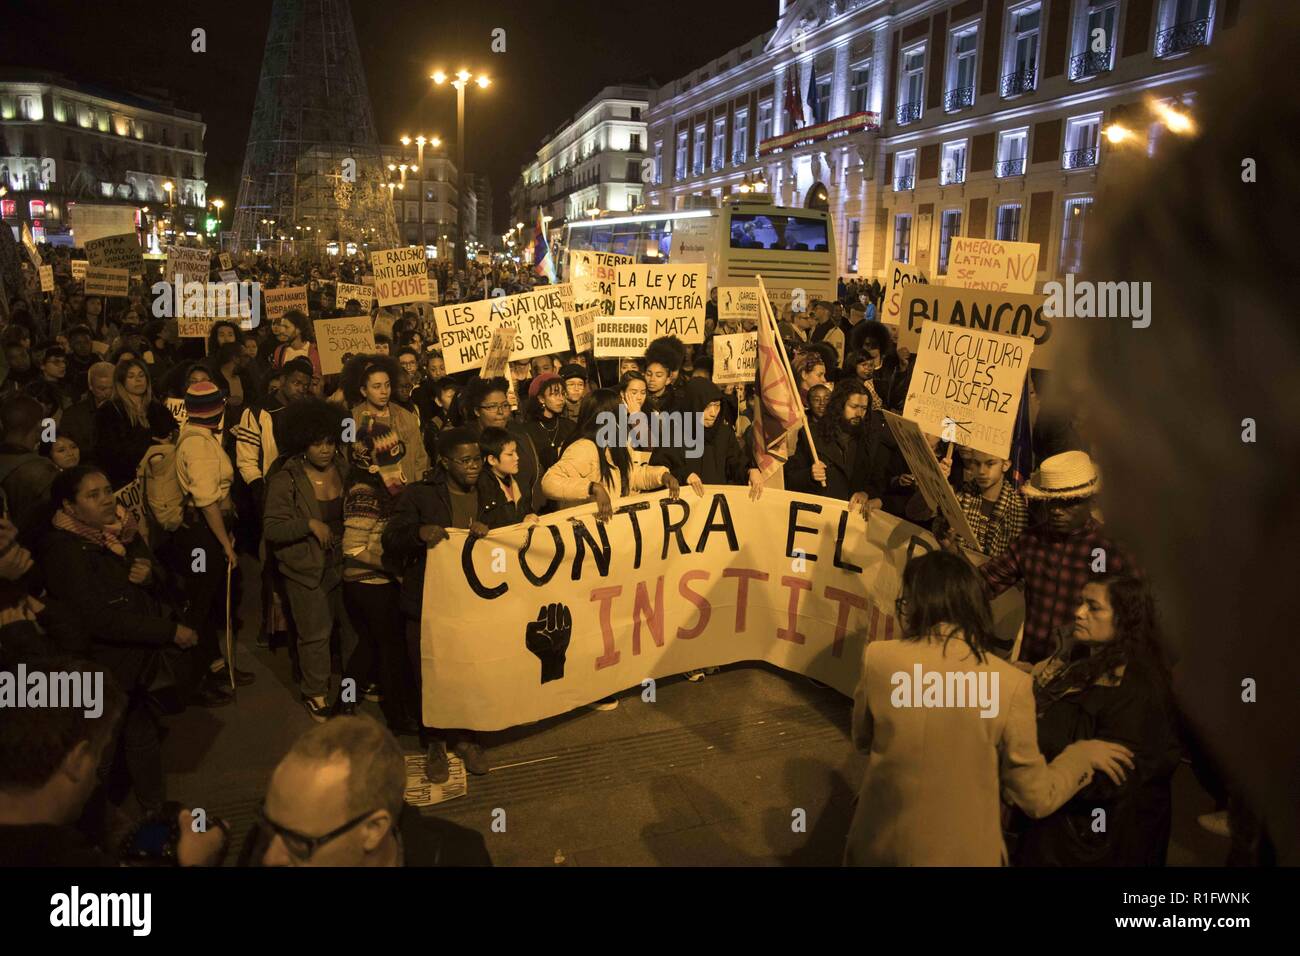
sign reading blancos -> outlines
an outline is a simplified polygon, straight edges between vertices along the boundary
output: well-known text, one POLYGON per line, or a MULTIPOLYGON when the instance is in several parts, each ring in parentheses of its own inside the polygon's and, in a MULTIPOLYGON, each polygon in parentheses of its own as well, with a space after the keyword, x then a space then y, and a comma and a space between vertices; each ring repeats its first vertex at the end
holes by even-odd
POLYGON ((743 320, 748 319, 757 320, 759 316, 758 291, 757 287, 737 286, 719 286, 717 302, 719 320, 743 320))
POLYGON ((704 342, 705 294, 707 290, 707 269, 702 265, 642 265, 618 265, 616 274, 614 317, 645 319, 652 324, 652 338, 674 334, 688 345, 704 342))
POLYGON ((467 302, 435 309, 432 314, 448 374, 481 367, 486 359, 493 332, 503 321, 515 330, 516 337, 510 360, 521 360, 544 354, 568 351, 569 345, 565 319, 574 312, 572 289, 567 283, 553 286, 542 286, 521 294, 467 302))
POLYGON ((415 302, 429 301, 430 295, 426 256, 423 247, 412 246, 371 252, 371 261, 374 272, 374 288, 381 306, 415 302))
POLYGON ((634 256, 592 251, 570 251, 569 256, 568 276, 573 289, 576 307, 582 309, 592 305, 598 306, 601 315, 611 315, 614 311, 614 290, 616 282, 616 269, 620 266, 635 264, 634 256))
POLYGON ((1016 415, 1034 347, 1031 338, 954 327, 928 321, 922 325, 920 347, 916 357, 903 413, 904 417, 917 423, 923 430, 1002 459, 1009 459, 1016 415))
POLYGON ((756 376, 757 346, 757 332, 743 332, 738 334, 715 335, 713 339, 713 363, 712 382, 721 385, 725 384, 754 383, 756 376))
POLYGON ((948 268, 948 284, 957 287, 982 290, 1028 294, 1033 292, 1039 263, 1039 244, 953 236, 951 240, 948 268))
POLYGON ((922 323, 933 320, 944 324, 977 328, 999 333, 1031 337, 1034 342, 1033 367, 1050 368, 1056 360, 1059 337, 1054 335, 1054 321, 1044 314, 1045 296, 983 291, 932 285, 905 286, 901 308, 902 322, 899 328, 898 343, 915 353, 918 348, 922 323))
POLYGON ((373 329, 368 316, 315 319, 314 326, 323 375, 341 373, 345 356, 372 353, 376 350, 373 329))

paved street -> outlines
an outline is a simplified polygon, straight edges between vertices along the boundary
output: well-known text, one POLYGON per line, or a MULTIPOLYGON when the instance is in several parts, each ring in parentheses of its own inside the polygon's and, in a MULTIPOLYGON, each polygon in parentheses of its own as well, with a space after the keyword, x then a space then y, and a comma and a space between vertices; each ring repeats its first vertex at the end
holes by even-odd
MULTIPOLYGON (((649 866, 837 865, 864 761, 854 751, 848 735, 849 699, 764 664, 734 665, 693 684, 680 677, 660 681, 653 705, 631 690, 612 713, 585 710, 484 737, 495 765, 488 777, 470 777, 468 795, 425 810, 482 832, 496 865, 649 866), (505 810, 505 832, 492 832, 493 811, 505 810), (807 811, 805 832, 794 832, 795 809, 807 811)), ((297 701, 287 652, 256 649, 250 623, 241 637, 240 666, 257 673, 257 683, 240 691, 236 705, 216 710, 191 709, 173 720, 164 746, 170 796, 230 819, 242 841, 275 763, 311 721, 297 701)), ((1220 865, 1228 843, 1201 831, 1194 817, 1212 808, 1185 765, 1175 778, 1172 865, 1220 865)), ((257 622, 256 575, 248 575, 253 585, 245 596, 244 621, 257 622)), ((410 753, 420 752, 412 736, 400 741, 410 753)), ((363 704, 365 710, 378 718, 377 705, 363 704)))

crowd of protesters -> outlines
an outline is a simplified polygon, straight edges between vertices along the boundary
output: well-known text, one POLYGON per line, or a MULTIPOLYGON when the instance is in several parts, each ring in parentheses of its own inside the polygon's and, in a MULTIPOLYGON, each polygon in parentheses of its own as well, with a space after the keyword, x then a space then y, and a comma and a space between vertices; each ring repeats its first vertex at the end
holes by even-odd
MULTIPOLYGON (((425 555, 458 528, 475 535, 588 502, 605 521, 625 496, 663 489, 673 497, 711 485, 781 487, 842 500, 865 519, 878 510, 930 527, 945 549, 909 564, 898 605, 904 640, 871 643, 854 709, 854 740, 870 756, 845 858, 856 863, 1162 864, 1168 842, 1171 776, 1184 751, 1199 753, 1174 712, 1147 584, 1122 545, 1108 537, 1094 499, 1099 486, 1085 421, 1040 413, 1037 399, 1052 385, 1038 370, 1031 374, 1032 477, 1017 484, 1011 462, 931 436, 932 449, 977 540, 965 543, 927 504, 883 416, 904 406, 913 358, 878 318, 879 283, 841 282, 835 300, 784 308, 777 324, 811 428, 789 435, 783 468, 765 476, 753 448, 754 386, 712 383, 711 337, 741 327, 717 319, 716 292, 709 297, 703 345, 658 338, 640 359, 604 360, 573 351, 510 363, 506 378, 447 373, 424 308, 374 306, 376 352, 348 357, 340 374, 323 375, 312 319, 366 313, 359 300, 335 301, 336 282, 367 283, 365 260, 346 257, 322 264, 255 254, 236 258, 238 276, 266 287, 307 285, 309 307, 257 325, 217 320, 206 339, 178 339, 175 319, 154 316, 153 264, 124 300, 84 296, 72 278, 68 250, 44 248, 57 288, 41 295, 26 263, 6 303, 0 406, 0 651, 6 664, 55 652, 84 658, 113 676, 120 716, 111 735, 84 725, 39 729, 39 714, 0 729, 0 855, 34 853, 32 833, 15 835, 5 814, 77 760, 76 793, 59 791, 52 823, 80 821, 91 842, 68 847, 66 859, 91 860, 114 813, 176 817, 166 795, 160 741, 165 718, 187 707, 237 706, 236 688, 255 681, 239 664, 238 635, 290 656, 302 706, 325 730, 299 744, 276 772, 260 832, 271 846, 255 856, 303 862, 314 854, 331 812, 348 818, 354 799, 311 798, 322 761, 371 761, 369 780, 387 779, 382 816, 370 816, 317 862, 392 862, 411 823, 401 806, 392 736, 352 721, 361 700, 378 702, 390 734, 419 736, 430 781, 446 782, 454 752, 472 775, 491 769, 488 742, 470 730, 422 725, 420 647, 425 555), (890 707, 889 675, 916 665, 997 671, 1008 704, 993 722, 956 710, 942 716, 890 707), (600 425, 620 410, 699 415, 702 455, 634 440, 615 448, 600 439, 600 425), (1024 637, 1013 647, 994 636, 988 602, 1012 586, 1025 591, 1024 637), (259 622, 243 627, 240 594, 251 585, 261 594, 259 622), (1099 832, 1091 824, 1099 806, 1111 822, 1099 832), (987 558, 974 567, 963 543, 987 558)), ((528 273, 471 265, 465 272, 436 271, 442 304, 529 289, 528 273)), ((1203 756, 1196 767, 1226 800, 1228 792, 1203 756)), ((214 848, 188 848, 189 859, 215 857, 214 848)), ((603 711, 619 705, 615 696, 589 705, 603 711)))

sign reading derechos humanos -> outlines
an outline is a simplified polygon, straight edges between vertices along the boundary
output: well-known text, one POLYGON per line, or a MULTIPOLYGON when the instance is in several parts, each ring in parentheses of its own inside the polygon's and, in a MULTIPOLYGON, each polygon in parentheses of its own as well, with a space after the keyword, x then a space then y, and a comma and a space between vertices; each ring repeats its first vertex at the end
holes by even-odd
POLYGON ((707 270, 704 264, 670 265, 635 265, 618 265, 616 274, 614 317, 644 318, 653 324, 652 338, 674 334, 685 344, 695 344, 704 342, 705 297, 707 290, 707 270))

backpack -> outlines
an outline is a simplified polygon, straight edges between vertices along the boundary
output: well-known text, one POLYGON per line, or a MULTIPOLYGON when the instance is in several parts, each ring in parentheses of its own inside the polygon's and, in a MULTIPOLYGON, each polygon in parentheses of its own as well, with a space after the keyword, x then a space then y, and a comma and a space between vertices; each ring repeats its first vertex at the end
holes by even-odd
MULTIPOLYGON (((170 532, 177 530, 183 521, 187 496, 181 490, 177 470, 177 453, 182 439, 175 444, 163 443, 152 445, 144 455, 137 469, 137 477, 140 481, 147 513, 162 530, 170 532)), ((197 437, 191 433, 186 438, 197 437)))

